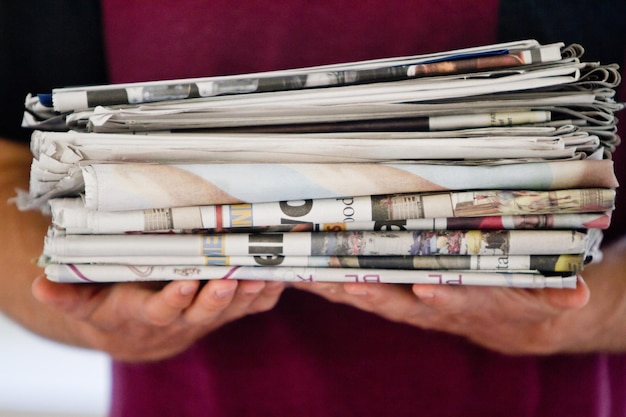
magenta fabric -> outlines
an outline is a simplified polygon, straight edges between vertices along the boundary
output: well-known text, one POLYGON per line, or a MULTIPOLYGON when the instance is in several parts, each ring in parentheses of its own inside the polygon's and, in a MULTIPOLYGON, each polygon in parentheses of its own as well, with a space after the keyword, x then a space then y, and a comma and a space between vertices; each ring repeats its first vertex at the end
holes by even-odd
POLYGON ((178 357, 156 364, 116 364, 113 409, 114 416, 365 416, 610 416, 610 409, 624 408, 624 362, 622 358, 597 355, 543 357, 505 357, 474 346, 459 338, 439 333, 420 331, 405 325, 392 323, 345 306, 329 304, 313 296, 288 290, 274 311, 249 317, 225 327, 206 338, 178 357))
POLYGON ((385 2, 384 7, 376 0, 354 1, 266 1, 252 0, 236 4, 222 0, 153 1, 143 0, 128 2, 120 0, 105 0, 103 9, 110 80, 119 82, 217 75, 317 65, 406 54, 423 53, 487 43, 496 39, 497 0, 475 2, 398 0, 385 2))
MULTIPOLYGON (((287 290, 275 310, 242 319, 214 332, 177 357, 154 364, 114 364, 113 416, 424 416, 611 416, 626 409, 626 361, 623 356, 595 355, 537 357, 506 357, 475 346, 461 338, 393 323, 346 306, 332 304, 310 294, 287 290)), ((106 0, 103 7, 107 55, 112 83, 248 72, 428 52, 495 42, 498 2, 494 0, 475 2, 440 1, 339 1, 335 2, 289 1, 142 1, 106 0)))

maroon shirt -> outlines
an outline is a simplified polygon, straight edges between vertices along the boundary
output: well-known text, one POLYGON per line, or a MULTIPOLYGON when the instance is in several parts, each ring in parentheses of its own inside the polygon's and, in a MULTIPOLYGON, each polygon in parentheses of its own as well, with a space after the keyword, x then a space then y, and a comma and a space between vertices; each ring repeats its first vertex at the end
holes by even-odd
MULTIPOLYGON (((114 364, 113 416, 383 416, 596 416, 623 415, 626 408, 626 361, 623 356, 591 355, 537 357, 508 357, 482 349, 459 337, 394 323, 350 307, 333 304, 307 293, 287 290, 274 310, 239 320, 214 332, 177 357, 153 364, 114 364)), ((346 1, 340 2, 288 1, 142 1, 106 0, 103 9, 111 82, 122 82, 241 73, 437 51, 496 42, 497 0, 474 2, 430 1, 346 1)))

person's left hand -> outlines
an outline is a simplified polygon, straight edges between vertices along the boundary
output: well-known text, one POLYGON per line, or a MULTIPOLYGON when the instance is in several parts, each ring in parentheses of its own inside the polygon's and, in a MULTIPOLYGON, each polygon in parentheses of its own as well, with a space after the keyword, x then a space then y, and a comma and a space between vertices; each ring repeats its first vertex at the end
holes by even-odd
POLYGON ((575 339, 582 335, 574 328, 576 321, 575 315, 588 303, 590 291, 581 277, 575 290, 552 289, 532 290, 515 288, 438 285, 402 285, 359 283, 299 283, 294 285, 298 288, 315 293, 331 301, 345 303, 394 321, 402 322, 422 328, 439 330, 464 336, 482 346, 508 354, 545 354, 563 351, 586 350, 584 343, 575 339))

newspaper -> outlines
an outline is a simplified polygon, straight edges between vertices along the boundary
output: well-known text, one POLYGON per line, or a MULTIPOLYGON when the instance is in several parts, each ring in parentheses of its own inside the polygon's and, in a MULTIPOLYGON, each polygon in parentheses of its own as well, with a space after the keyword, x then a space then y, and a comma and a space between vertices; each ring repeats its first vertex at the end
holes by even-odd
MULTIPOLYGON (((112 124, 106 128, 112 131, 128 130, 149 132, 176 129, 187 131, 203 128, 237 128, 259 126, 269 128, 273 125, 287 125, 294 130, 300 124, 319 124, 340 127, 338 123, 362 120, 373 122, 386 119, 421 118, 420 122, 411 130, 440 129, 449 124, 439 122, 431 126, 429 121, 442 116, 452 116, 476 113, 519 112, 537 110, 555 112, 556 119, 585 119, 584 114, 598 114, 587 118, 592 121, 596 119, 604 123, 610 122, 612 109, 617 106, 606 93, 612 89, 606 87, 597 89, 577 89, 573 90, 508 92, 492 96, 473 97, 472 107, 467 106, 468 98, 460 97, 452 100, 425 102, 386 102, 345 104, 338 107, 327 105, 284 106, 277 103, 270 103, 264 106, 230 106, 226 109, 212 101, 163 102, 158 104, 124 107, 125 117, 141 116, 150 123, 116 128, 112 124), (567 116, 560 114, 567 111, 567 116)), ((27 109, 24 114, 23 126, 37 129, 59 131, 88 129, 90 116, 107 112, 106 108, 99 107, 79 112, 60 115, 54 113, 38 116, 36 108, 41 107, 37 97, 30 95, 26 98, 27 109)), ((508 126, 516 120, 496 120, 499 124, 508 126)), ((458 118, 451 126, 462 125, 458 118)), ((402 131, 391 124, 391 130, 402 131)))
MULTIPOLYGON (((502 78, 484 79, 458 80, 456 88, 447 88, 449 81, 433 82, 428 85, 410 85, 415 81, 399 81, 393 86, 380 86, 376 84, 340 88, 356 90, 336 92, 330 89, 314 90, 287 96, 275 97, 278 93, 260 93, 251 98, 246 98, 244 103, 238 103, 239 100, 230 99, 221 101, 211 101, 210 106, 218 110, 240 105, 255 108, 263 107, 265 111, 272 102, 280 101, 279 111, 286 106, 329 106, 336 107, 333 111, 339 111, 341 106, 359 103, 368 104, 439 100, 475 95, 516 90, 540 88, 575 82, 579 68, 572 66, 568 68, 548 70, 536 78, 532 78, 525 73, 511 76, 509 82, 504 82, 502 78)), ((194 108, 185 104, 180 104, 179 117, 173 117, 177 114, 157 107, 151 112, 144 108, 139 112, 128 109, 120 109, 97 107, 89 118, 89 129, 95 132, 109 132, 132 131, 139 127, 144 130, 158 130, 184 127, 190 121, 187 113, 197 113, 196 117, 201 114, 194 108)), ((213 126, 201 120, 193 121, 195 128, 213 126)), ((278 111, 274 117, 281 117, 278 111)))
MULTIPOLYGON (((592 115, 589 120, 602 118, 610 122, 610 111, 619 105, 613 102, 606 92, 611 88, 585 89, 573 89, 571 84, 563 92, 564 86, 556 90, 504 92, 494 96, 472 96, 472 107, 467 108, 468 97, 422 102, 396 102, 386 101, 343 104, 339 107, 331 105, 284 105, 279 102, 270 102, 263 106, 250 105, 224 106, 223 100, 168 102, 149 105, 123 107, 118 115, 127 119, 134 125, 116 127, 112 123, 106 128, 111 130, 154 131, 177 128, 185 130, 203 128, 217 128, 251 126, 290 125, 305 123, 332 123, 359 120, 372 120, 423 117, 427 119, 462 114, 515 111, 554 110, 557 114, 565 112, 571 116, 562 118, 584 119, 587 112, 592 115)), ((90 116, 97 120, 111 116, 105 116, 113 109, 98 107, 90 110, 67 115, 67 127, 88 129, 90 116)), ((426 129, 426 123, 422 123, 418 130, 426 129)))
POLYGON ((81 167, 84 181, 85 204, 87 208, 106 211, 146 209, 218 204, 251 203, 351 196, 453 190, 490 189, 530 189, 541 190, 598 187, 615 188, 617 184, 611 160, 584 160, 578 161, 519 164, 508 166, 454 166, 423 164, 191 164, 176 165, 156 164, 94 164, 81 167))
POLYGON ((371 230, 387 225, 415 229, 473 229, 496 228, 514 229, 531 228, 606 228, 610 219, 607 213, 614 208, 615 190, 589 188, 551 191, 497 190, 345 197, 333 199, 312 199, 263 203, 183 207, 107 212, 87 209, 82 198, 63 198, 50 200, 53 225, 70 233, 113 234, 117 233, 209 229, 221 230, 241 228, 278 231, 277 226, 287 226, 291 232, 301 230, 303 225, 316 225, 316 231, 360 227, 371 230), (455 220, 454 217, 472 217, 472 220, 455 220), (419 219, 425 221, 405 222, 419 219), (579 214, 570 217, 565 214, 579 214))
MULTIPOLYGON (((572 136, 509 136, 485 135, 481 137, 447 137, 389 134, 390 130, 378 134, 362 135, 357 138, 344 135, 284 134, 220 134, 210 133, 193 135, 189 134, 140 136, 124 134, 101 134, 97 139, 87 133, 67 132, 35 132, 33 142, 43 142, 45 154, 62 162, 69 162, 78 156, 81 160, 106 161, 121 157, 123 151, 127 159, 150 161, 165 160, 192 161, 201 159, 218 161, 240 160, 246 162, 297 162, 300 158, 314 163, 316 158, 321 162, 340 162, 348 160, 371 162, 394 160, 441 159, 493 159, 535 157, 555 158, 570 156, 573 151, 550 154, 549 152, 573 147, 572 136), (151 142, 155 148, 147 152, 146 142, 151 142), (372 149, 378 149, 381 153, 376 155, 372 149), (475 148, 486 154, 482 157, 475 148), (254 153, 262 153, 261 157, 255 157, 254 153)), ((442 116, 437 119, 450 125, 454 123, 460 128, 472 124, 474 120, 488 126, 499 124, 498 120, 515 122, 519 115, 520 124, 539 123, 550 118, 548 111, 529 111, 448 116, 442 116)), ((393 119, 384 121, 399 128, 402 122, 393 119)), ((420 123, 420 118, 411 118, 410 123, 420 123)), ((586 142, 598 138, 587 134, 586 142)), ((37 151, 43 150, 40 144, 37 151)))
POLYGON ((318 67, 261 73, 242 76, 227 76, 196 79, 126 84, 108 87, 94 88, 67 88, 53 90, 52 98, 56 111, 62 112, 85 109, 102 105, 132 104, 199 97, 207 97, 226 94, 242 94, 267 91, 277 91, 386 81, 499 68, 511 67, 560 60, 562 44, 541 46, 535 41, 530 40, 522 42, 497 44, 489 47, 469 48, 444 53, 333 65, 318 67))
MULTIPOLYGON (((588 125, 605 125, 614 123, 612 112, 620 105, 606 99, 606 88, 595 90, 502 93, 489 99, 482 96, 475 97, 470 108, 467 98, 461 97, 454 100, 441 100, 429 102, 392 102, 344 104, 340 106, 324 105, 296 105, 288 106, 269 103, 264 106, 232 106, 225 109, 213 102, 147 105, 135 108, 129 107, 119 114, 122 119, 119 125, 114 120, 103 129, 113 133, 162 131, 169 130, 188 131, 225 129, 238 131, 256 129, 262 132, 297 132, 316 126, 315 131, 321 126, 323 131, 345 131, 352 127, 358 131, 376 130, 381 131, 438 131, 446 126, 459 128, 463 126, 485 124, 484 118, 469 118, 437 119, 446 116, 534 111, 551 112, 551 125, 572 124, 583 126, 588 125), (397 127, 392 123, 387 123, 386 119, 394 120, 401 125, 397 127), (358 122, 367 122, 366 127, 359 127, 358 122), (402 119, 417 119, 416 123, 402 119), (431 126, 431 120, 438 122, 431 126)), ((90 122, 90 119, 108 121, 107 109, 98 107, 92 110, 67 115, 64 121, 65 127, 58 130, 82 130, 95 129, 100 134, 102 129, 90 122)), ((510 126, 520 123, 521 119, 496 119, 488 124, 510 126)), ((39 121, 24 120, 27 127, 38 128, 39 121)))
POLYGON ((507 272, 574 272, 582 270, 585 263, 589 261, 584 254, 575 255, 512 255, 492 256, 484 255, 384 256, 294 256, 272 255, 242 256, 91 256, 87 257, 69 256, 58 256, 40 259, 40 263, 46 265, 51 263, 68 264, 108 264, 131 265, 177 265, 200 266, 273 266, 292 267, 367 268, 419 270, 477 270, 507 272))
POLYGON ((431 138, 415 133, 399 133, 363 134, 356 138, 354 134, 310 135, 163 135, 138 136, 102 134, 97 135, 72 132, 34 132, 31 143, 34 156, 31 172, 31 200, 46 195, 38 204, 52 197, 81 192, 84 186, 81 166, 104 162, 124 162, 128 161, 158 163, 259 163, 304 161, 311 163, 366 162, 405 163, 409 162, 466 165, 542 162, 555 158, 562 160, 595 159, 594 153, 606 149, 598 136, 589 134, 571 126, 563 126, 558 129, 475 129, 456 132, 456 137, 436 136, 431 138), (527 136, 533 132, 541 132, 546 136, 527 136))
POLYGON ((614 188, 618 185, 611 160, 590 160, 583 160, 506 164, 478 164, 474 166, 422 163, 377 164, 357 163, 244 164, 240 163, 153 164, 139 163, 78 165, 67 175, 67 166, 59 166, 57 173, 52 160, 45 171, 34 164, 32 168, 29 194, 20 201, 22 208, 41 208, 52 198, 85 194, 87 208, 108 211, 145 209, 220 204, 251 203, 305 199, 338 198, 347 196, 477 189, 520 189, 540 190, 599 187, 614 188))
POLYGON ((581 61, 584 50, 580 45, 544 44, 528 40, 431 54, 270 72, 194 79, 56 89, 50 94, 26 97, 23 126, 56 132, 35 131, 31 143, 33 158, 29 191, 17 198, 21 208, 49 209, 53 216, 40 261, 50 279, 65 282, 98 282, 187 279, 253 279, 293 281, 381 282, 575 288, 575 273, 600 257, 601 230, 609 226, 617 185, 610 156, 619 143, 615 113, 624 106, 615 101, 615 90, 621 81, 618 66, 581 61))
POLYGON ((181 266, 174 265, 166 266, 86 265, 62 264, 52 264, 45 267, 45 272, 48 279, 59 282, 88 283, 102 282, 155 281, 189 279, 209 280, 214 279, 260 280, 292 282, 318 282, 412 283, 458 285, 495 286, 530 288, 576 288, 576 275, 558 276, 547 276, 536 273, 509 273, 466 271, 411 271, 392 269, 369 269, 313 268, 279 267, 181 266))
MULTIPOLYGON (((401 140, 412 139, 419 143, 428 143, 437 138, 436 145, 446 146, 448 139, 510 140, 513 145, 518 141, 539 142, 547 142, 557 139, 567 147, 594 146, 593 151, 599 146, 599 137, 586 131, 584 126, 565 124, 558 126, 543 126, 533 123, 529 124, 463 128, 451 130, 422 132, 418 131, 343 132, 305 133, 284 132, 279 134, 270 132, 248 133, 223 133, 200 129, 184 131, 165 131, 128 134, 102 134, 94 135, 86 132, 68 131, 64 132, 34 131, 31 137, 31 149, 36 160, 44 154, 62 163, 73 163, 92 160, 105 161, 113 161, 124 156, 147 162, 155 162, 174 159, 182 161, 189 157, 195 160, 193 156, 178 156, 176 152, 195 149, 199 152, 217 151, 234 143, 247 148, 237 150, 263 150, 259 143, 271 143, 276 139, 282 146, 289 146, 292 141, 302 145, 306 148, 294 153, 293 157, 310 152, 309 143, 315 146, 337 140, 350 144, 363 140, 401 140), (349 143, 348 139, 357 141, 349 143)), ((550 111, 530 111, 531 117, 548 118, 550 111)), ((507 112, 503 115, 515 115, 523 112, 507 112)), ((491 114, 476 114, 482 118, 491 114)), ((497 120, 492 120, 493 124, 502 124, 497 120)), ((241 162, 255 162, 243 158, 241 162)), ((510 122, 507 117, 502 123, 510 122)), ((494 118, 500 114, 494 113, 494 118)))
MULTIPOLYGON (((540 137, 437 139, 344 139, 308 138, 275 138, 262 140, 252 137, 235 138, 209 138, 199 141, 180 141, 170 140, 171 147, 167 149, 157 146, 150 150, 128 143, 117 146, 113 143, 102 146, 91 144, 83 146, 59 145, 51 157, 66 163, 68 173, 79 160, 86 163, 130 160, 152 162, 158 159, 173 162, 200 162, 211 160, 215 162, 278 163, 301 162, 402 162, 406 161, 460 159, 466 160, 505 159, 573 159, 579 151, 578 146, 570 146, 567 140, 557 137, 540 137), (69 159, 78 159, 73 163, 68 163, 69 159)), ((595 139, 595 151, 599 144, 596 137, 589 137, 585 143, 590 144, 595 139)), ((153 137, 152 141, 160 141, 160 137, 153 137)))
MULTIPOLYGON (((197 104, 191 108, 192 102, 174 106, 170 109, 163 109, 164 105, 116 110, 99 107, 90 112, 67 116, 67 124, 73 129, 89 130, 100 133, 114 133, 198 129, 220 129, 226 131, 295 132, 387 131, 436 131, 446 128, 450 129, 477 126, 494 126, 493 122, 487 124, 482 117, 470 118, 451 117, 468 113, 467 101, 458 97, 458 102, 440 99, 426 102, 388 102, 342 103, 331 105, 323 103, 271 104, 225 108, 212 102, 197 104), (449 120, 439 118, 450 116, 449 120)), ((503 100, 498 96, 498 100, 479 101, 472 105, 472 112, 481 114, 504 113, 514 105, 518 112, 537 110, 551 112, 552 124, 569 123, 583 125, 588 122, 600 125, 611 123, 610 117, 613 106, 601 102, 603 90, 588 93, 562 98, 556 103, 548 98, 527 98, 523 100, 503 100), (577 99, 585 101, 577 103, 577 99)), ((506 125, 520 124, 521 118, 505 120, 506 125)))
POLYGON ((379 231, 278 233, 168 234, 104 235, 67 235, 51 232, 45 240, 44 256, 122 256, 127 255, 144 256, 239 256, 262 255, 311 256, 376 256, 399 255, 531 255, 576 254, 585 253, 588 244, 585 232, 565 230, 486 230, 456 231, 379 231))

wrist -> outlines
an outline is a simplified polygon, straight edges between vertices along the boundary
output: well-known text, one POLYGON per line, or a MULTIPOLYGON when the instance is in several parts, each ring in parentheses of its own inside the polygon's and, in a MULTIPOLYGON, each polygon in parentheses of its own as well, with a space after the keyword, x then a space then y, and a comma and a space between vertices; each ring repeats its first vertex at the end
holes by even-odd
POLYGON ((582 274, 591 291, 591 298, 589 304, 579 311, 573 312, 577 323, 576 328, 578 342, 570 345, 571 350, 578 351, 626 352, 626 236, 603 248, 603 257, 602 261, 586 267, 582 274))

